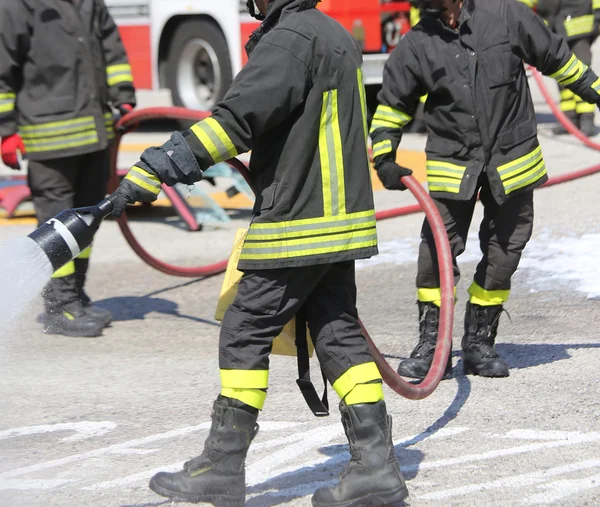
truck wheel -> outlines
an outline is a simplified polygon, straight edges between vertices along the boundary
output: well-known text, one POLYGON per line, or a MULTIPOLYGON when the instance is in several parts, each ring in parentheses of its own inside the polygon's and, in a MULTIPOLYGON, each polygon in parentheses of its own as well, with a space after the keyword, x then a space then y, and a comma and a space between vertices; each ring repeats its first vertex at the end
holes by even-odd
POLYGON ((232 68, 226 40, 218 27, 208 21, 202 20, 191 20, 182 23, 176 31, 168 52, 166 65, 167 87, 171 90, 173 104, 195 110, 201 110, 210 111, 225 94, 232 83, 232 68))

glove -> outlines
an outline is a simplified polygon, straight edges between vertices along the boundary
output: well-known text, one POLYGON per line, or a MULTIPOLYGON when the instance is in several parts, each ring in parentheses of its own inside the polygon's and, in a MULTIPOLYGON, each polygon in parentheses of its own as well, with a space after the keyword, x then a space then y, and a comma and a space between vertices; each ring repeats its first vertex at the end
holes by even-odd
POLYGON ((119 219, 128 205, 138 202, 150 203, 156 200, 161 190, 161 183, 157 176, 138 167, 134 166, 122 181, 117 190, 107 198, 113 203, 113 208, 112 215, 119 219))
POLYGON ((126 115, 126 114, 131 112, 134 108, 135 107, 131 104, 129 104, 125 103, 118 106, 118 109, 121 115, 126 115))
POLYGON ((378 167, 376 167, 377 173, 385 188, 389 190, 406 190, 407 188, 400 180, 401 177, 412 175, 413 171, 390 161, 385 161, 378 167))
POLYGON ((0 150, 3 163, 10 168, 17 170, 21 169, 17 155, 17 149, 22 153, 20 154, 25 154, 25 148, 21 137, 16 133, 1 139, 0 150))

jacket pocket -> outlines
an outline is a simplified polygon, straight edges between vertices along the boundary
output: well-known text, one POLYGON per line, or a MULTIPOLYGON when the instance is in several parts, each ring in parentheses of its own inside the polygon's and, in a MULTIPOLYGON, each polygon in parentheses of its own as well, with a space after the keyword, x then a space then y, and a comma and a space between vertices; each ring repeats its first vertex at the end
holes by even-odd
POLYGON ((277 187, 277 183, 274 183, 262 191, 260 198, 259 209, 261 211, 267 211, 273 208, 275 199, 275 195, 277 187))
POLYGON ((537 130, 535 121, 528 119, 521 121, 509 129, 506 129, 498 135, 497 142, 502 152, 506 153, 516 146, 522 144, 526 141, 537 135, 537 130))
POLYGON ((75 97, 63 96, 64 97, 51 98, 41 101, 36 105, 35 110, 36 114, 40 116, 60 115, 60 114, 72 111, 75 109, 74 100, 75 102, 75 97))
POLYGON ((465 157, 468 150, 463 144, 457 141, 436 137, 430 136, 427 141, 425 150, 427 154, 438 155, 444 157, 465 157))
POLYGON ((493 88, 510 84, 516 82, 522 65, 520 58, 513 53, 509 42, 507 41, 489 47, 482 52, 482 62, 488 79, 489 87, 493 88))

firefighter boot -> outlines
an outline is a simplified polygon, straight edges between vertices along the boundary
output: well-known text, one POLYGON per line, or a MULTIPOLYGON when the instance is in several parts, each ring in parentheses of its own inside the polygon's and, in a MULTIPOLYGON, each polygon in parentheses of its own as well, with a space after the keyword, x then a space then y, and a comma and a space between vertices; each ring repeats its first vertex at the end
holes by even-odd
MULTIPOLYGON (((419 324, 420 336, 418 344, 412 352, 409 359, 402 361, 397 370, 398 374, 404 377, 422 379, 426 377, 432 363, 438 335, 440 308, 431 302, 424 302, 418 301, 419 313, 419 324)), ((443 379, 449 379, 452 373, 452 362, 450 353, 444 374, 443 379)))
POLYGON ((579 114, 579 119, 580 129, 583 134, 587 137, 593 137, 596 133, 596 129, 594 123, 594 112, 589 112, 579 114))
POLYGON ((317 490, 312 497, 312 506, 317 507, 370 507, 402 504, 408 493, 392 443, 391 425, 391 417, 387 415, 385 401, 353 405, 347 405, 342 401, 340 405, 343 426, 349 442, 351 457, 350 463, 341 475, 339 483, 334 486, 317 490))
POLYGON ((86 313, 96 320, 102 323, 104 327, 109 326, 112 321, 112 314, 107 310, 93 305, 89 296, 85 293, 84 288, 87 272, 89 265, 89 259, 85 258, 76 258, 74 261, 76 282, 80 300, 84 308, 86 313))
POLYGON ((464 374, 478 375, 486 377, 509 377, 509 368, 507 364, 497 353, 494 346, 500 316, 503 309, 502 305, 482 306, 467 302, 465 321, 465 333, 462 340, 464 374))
POLYGON ((222 507, 242 507, 245 503, 245 458, 250 445, 258 430, 257 420, 258 410, 234 399, 219 396, 213 405, 212 425, 202 454, 184 464, 183 470, 175 473, 160 472, 152 477, 149 487, 158 494, 174 500, 196 503, 203 502, 222 507))
MULTIPOLYGON (((563 111, 563 114, 578 128, 580 127, 579 122, 579 117, 573 109, 569 111, 563 111)), ((560 124, 552 128, 553 135, 565 135, 569 134, 568 130, 561 124, 560 124)))
POLYGON ((52 279, 43 290, 42 295, 44 299, 46 311, 42 319, 44 326, 44 332, 50 334, 56 334, 73 337, 96 337, 101 335, 104 325, 86 312, 78 297, 78 293, 74 274, 52 279))

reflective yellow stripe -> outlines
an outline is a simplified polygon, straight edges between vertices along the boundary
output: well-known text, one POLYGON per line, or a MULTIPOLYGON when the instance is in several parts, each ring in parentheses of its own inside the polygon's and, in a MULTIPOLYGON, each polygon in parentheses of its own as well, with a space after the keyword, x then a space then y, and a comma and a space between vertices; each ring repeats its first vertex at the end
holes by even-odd
POLYGON ((575 100, 565 100, 560 102, 560 107, 561 111, 566 112, 573 111, 577 108, 576 107, 577 104, 575 100))
POLYGON ((600 94, 600 79, 598 79, 592 84, 592 88, 598 93, 600 94))
POLYGON ((222 388, 221 393, 222 396, 238 400, 246 404, 259 410, 263 409, 267 393, 265 391, 258 389, 248 389, 222 388))
POLYGON ((581 78, 581 77, 588 67, 579 60, 572 54, 568 62, 556 72, 549 76, 557 80, 559 84, 566 86, 573 83, 581 78))
POLYGON ((361 104, 361 109, 363 122, 363 126, 365 139, 365 144, 367 147, 368 140, 367 109, 366 96, 363 76, 362 69, 358 68, 357 71, 357 76, 358 86, 361 104))
POLYGON ((221 126, 218 121, 213 118, 208 118, 191 127, 192 132, 196 135, 207 151, 215 163, 219 163, 234 157, 239 154, 229 136, 221 126))
POLYGON ((493 290, 489 291, 482 288, 477 283, 473 282, 469 287, 468 292, 470 295, 470 302, 482 306, 494 306, 502 304, 509 299, 510 290, 493 290))
POLYGON ((384 399, 384 395, 381 381, 376 383, 364 384, 358 384, 347 394, 344 400, 347 405, 351 405, 367 403, 375 403, 384 399))
POLYGON ((533 8, 537 4, 537 0, 518 0, 521 2, 528 6, 528 7, 533 8))
POLYGON ((226 388, 266 389, 268 385, 269 370, 249 370, 227 369, 220 369, 220 376, 222 387, 226 388))
POLYGON ((436 160, 428 160, 426 164, 427 174, 428 188, 430 192, 440 192, 459 193, 462 180, 466 167, 450 163, 436 160))
POLYGON ((565 20, 564 24, 568 38, 569 37, 580 35, 591 34, 594 30, 594 14, 570 18, 565 20))
POLYGON ((419 100, 422 104, 425 104, 427 100, 428 96, 428 94, 421 96, 419 100))
POLYGON ((74 119, 51 122, 33 125, 27 125, 19 127, 19 131, 23 137, 32 138, 36 138, 61 134, 78 132, 83 130, 87 130, 91 128, 95 128, 95 121, 93 116, 88 116, 74 119))
POLYGON ((9 99, 14 99, 16 98, 16 94, 12 92, 3 92, 5 93, 0 93, 0 100, 9 99))
POLYGON ((539 146, 529 153, 508 163, 499 166, 497 170, 503 182, 513 177, 517 174, 528 169, 539 162, 542 158, 541 146, 539 146))
POLYGON ((72 275, 75 273, 75 265, 73 261, 69 261, 63 266, 57 270, 53 273, 52 278, 61 278, 72 275))
POLYGON ((324 93, 319 135, 319 149, 321 166, 324 212, 325 217, 341 215, 345 214, 345 184, 344 165, 340 127, 339 123, 338 96, 337 90, 332 90, 324 93))
POLYGON ((542 159, 540 162, 529 171, 519 176, 512 179, 510 183, 505 183, 505 192, 507 195, 512 192, 516 190, 532 184, 536 182, 544 176, 547 172, 545 163, 542 159))
POLYGON ((373 146, 373 158, 376 158, 385 154, 390 153, 394 150, 392 148, 392 144, 391 140, 386 140, 381 142, 377 143, 373 146))
POLYGON ((370 132, 372 133, 379 128, 385 128, 398 129, 403 127, 411 121, 412 117, 402 111, 389 107, 390 106, 379 105, 373 118, 370 132))
POLYGON ((421 302, 429 302, 434 304, 439 307, 441 306, 441 288, 417 288, 417 300, 421 302))
POLYGON ((567 89, 562 89, 560 92, 560 99, 563 100, 571 99, 576 95, 571 90, 567 89))
POLYGON ((298 229, 298 230, 280 233, 259 234, 259 233, 251 230, 247 236, 248 240, 255 241, 286 240, 296 239, 309 236, 319 236, 330 235, 361 230, 367 228, 374 228, 376 224, 375 218, 369 220, 345 222, 330 227, 298 229))
POLYGON ((284 229, 287 231, 291 231, 295 229, 303 229, 318 224, 332 224, 338 222, 346 222, 344 221, 373 217, 375 216, 375 210, 367 210, 369 211, 351 213, 341 216, 311 218, 280 222, 264 223, 252 223, 250 226, 251 232, 260 230, 263 231, 273 231, 273 229, 284 229))
POLYGON ((534 183, 546 174, 546 169, 540 145, 529 153, 515 160, 498 167, 498 172, 503 183, 506 195, 513 191, 534 183))
POLYGON ((592 5, 592 9, 595 10, 600 10, 600 0, 593 0, 592 5))
POLYGON ((99 142, 98 135, 95 130, 89 130, 75 134, 47 137, 43 140, 39 139, 33 139, 22 136, 26 151, 31 153, 38 152, 53 151, 89 145, 95 144, 99 142))
POLYGON ((80 253, 77 257, 77 259, 83 259, 83 260, 91 258, 92 246, 89 246, 80 253))
POLYGON ((133 82, 133 78, 131 68, 129 64, 119 64, 117 65, 111 65, 106 68, 107 79, 107 83, 109 86, 113 86, 119 83, 126 82, 133 82))
POLYGON ((130 181, 144 189, 156 195, 160 194, 161 188, 161 183, 159 179, 154 175, 137 166, 133 166, 127 174, 125 179, 130 181))
POLYGON ((0 93, 0 113, 5 113, 14 110, 15 106, 15 101, 16 97, 15 93, 11 92, 7 92, 3 93, 0 93))
POLYGON ((332 386, 338 395, 342 400, 359 384, 363 384, 382 379, 379 371, 374 361, 353 366, 345 372, 334 382, 332 386))
POLYGON ((590 104, 586 102, 582 101, 578 101, 576 105, 576 111, 578 114, 593 113, 596 111, 596 107, 598 107, 594 104, 590 104))

